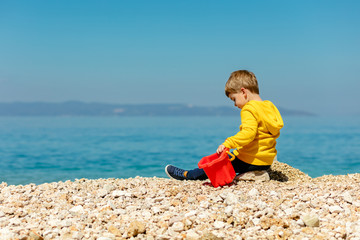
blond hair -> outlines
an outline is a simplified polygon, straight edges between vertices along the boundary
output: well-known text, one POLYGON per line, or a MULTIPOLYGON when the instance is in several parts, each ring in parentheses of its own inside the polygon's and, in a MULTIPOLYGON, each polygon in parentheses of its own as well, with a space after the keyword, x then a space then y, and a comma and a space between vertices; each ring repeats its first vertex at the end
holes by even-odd
POLYGON ((225 86, 225 93, 228 98, 230 93, 236 93, 240 92, 241 88, 243 88, 247 89, 251 92, 257 94, 259 94, 259 89, 257 80, 255 74, 249 71, 245 70, 237 70, 239 71, 234 71, 230 76, 225 86))

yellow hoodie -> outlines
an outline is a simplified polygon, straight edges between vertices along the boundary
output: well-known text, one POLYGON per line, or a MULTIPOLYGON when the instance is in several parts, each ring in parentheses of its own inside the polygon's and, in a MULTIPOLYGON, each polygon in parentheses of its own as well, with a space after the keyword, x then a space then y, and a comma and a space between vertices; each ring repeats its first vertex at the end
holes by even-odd
POLYGON ((253 165, 271 165, 277 153, 275 146, 276 146, 276 140, 280 134, 280 130, 283 126, 283 120, 276 106, 271 101, 256 101, 252 100, 245 104, 241 111, 241 118, 242 124, 240 127, 240 131, 235 135, 226 139, 226 141, 222 144, 229 149, 237 149, 233 152, 240 160, 253 165))

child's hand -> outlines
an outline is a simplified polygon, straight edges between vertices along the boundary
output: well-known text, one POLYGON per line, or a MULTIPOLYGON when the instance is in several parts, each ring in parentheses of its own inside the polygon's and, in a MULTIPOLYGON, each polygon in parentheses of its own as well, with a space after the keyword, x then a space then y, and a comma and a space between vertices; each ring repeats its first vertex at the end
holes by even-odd
POLYGON ((218 148, 216 152, 219 154, 224 151, 225 147, 226 148, 222 143, 218 148))

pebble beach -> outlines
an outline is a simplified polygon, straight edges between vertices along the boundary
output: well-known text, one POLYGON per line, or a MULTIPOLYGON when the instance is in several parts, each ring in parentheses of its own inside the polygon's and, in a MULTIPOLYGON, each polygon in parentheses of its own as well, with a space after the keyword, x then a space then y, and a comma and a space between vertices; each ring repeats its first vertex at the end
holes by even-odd
POLYGON ((106 240, 129 239, 271 239, 360 239, 360 174, 354 174, 334 176, 328 175, 316 178, 312 178, 300 171, 284 163, 275 162, 269 171, 270 181, 236 181, 232 185, 215 188, 211 186, 209 181, 179 181, 157 177, 149 178, 138 177, 125 179, 78 179, 74 181, 56 182, 37 185, 33 184, 23 185, 8 185, 4 182, 0 184, 0 239, 40 240, 45 239, 80 239, 106 240))

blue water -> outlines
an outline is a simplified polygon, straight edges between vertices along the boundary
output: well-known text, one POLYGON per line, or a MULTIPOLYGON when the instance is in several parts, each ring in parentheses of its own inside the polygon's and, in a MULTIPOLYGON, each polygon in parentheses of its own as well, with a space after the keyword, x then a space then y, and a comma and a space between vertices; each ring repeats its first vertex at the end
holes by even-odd
MULTIPOLYGON (((237 132, 241 120, 237 117, 0 117, 0 182, 4 181, 10 184, 22 184, 72 180, 76 178, 125 178, 138 176, 151 177, 166 177, 163 168, 170 163, 186 168, 192 168, 197 166, 197 162, 204 156, 212 154, 223 140, 237 132)), ((360 172, 360 118, 290 117, 284 117, 285 125, 278 140, 278 159, 291 165, 314 177, 321 176, 325 174, 343 174, 360 172)))

